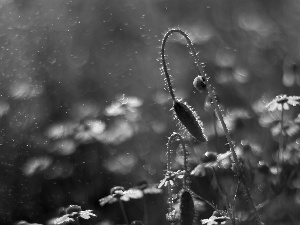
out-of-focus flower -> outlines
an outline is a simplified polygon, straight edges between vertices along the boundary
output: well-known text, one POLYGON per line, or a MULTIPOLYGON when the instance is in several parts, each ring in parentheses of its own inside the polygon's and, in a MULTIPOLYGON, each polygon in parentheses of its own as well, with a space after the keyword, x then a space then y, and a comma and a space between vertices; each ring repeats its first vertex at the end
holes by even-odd
POLYGON ((37 158, 33 158, 29 160, 28 161, 25 165, 23 169, 24 174, 29 176, 34 174, 38 172, 44 171, 45 170, 51 165, 53 161, 52 158, 48 157, 39 157, 37 158))
POLYGON ((289 105, 294 106, 299 105, 300 103, 299 104, 300 97, 298 96, 293 96, 281 95, 277 95, 271 102, 266 105, 266 107, 269 111, 273 111, 277 110, 282 111, 283 109, 285 110, 289 110, 289 105))
POLYGON ((111 194, 99 200, 100 206, 104 206, 106 204, 111 204, 119 200, 119 199, 123 201, 128 201, 131 199, 139 199, 143 197, 143 192, 140 190, 135 188, 131 188, 127 190, 124 189, 124 187, 119 186, 115 186, 117 187, 112 188, 110 192, 111 194))
POLYGON ((97 139, 98 140, 106 144, 110 144, 117 145, 129 139, 134 135, 136 131, 136 127, 133 126, 128 122, 124 120, 116 120, 114 124, 103 132, 103 133, 96 137, 97 139))
POLYGON ((70 222, 76 222, 76 221, 78 218, 89 219, 93 216, 96 217, 96 216, 93 212, 92 214, 92 210, 81 210, 81 207, 76 205, 71 205, 65 210, 66 214, 52 220, 51 220, 49 224, 58 225, 68 224, 70 222))
MULTIPOLYGON (((286 121, 288 122, 284 122, 283 127, 283 131, 284 129, 283 135, 294 136, 300 129, 299 125, 294 123, 290 121, 286 121)), ((279 122, 278 124, 274 126, 271 128, 271 132, 273 136, 281 135, 281 125, 279 122)))
POLYGON ((174 184, 174 179, 176 178, 180 179, 184 179, 183 178, 186 172, 182 170, 179 170, 175 172, 171 171, 167 171, 165 175, 165 177, 162 181, 161 179, 159 186, 158 184, 158 188, 161 188, 163 186, 167 186, 169 183, 172 187, 174 184))
POLYGON ((58 139, 67 137, 73 135, 73 134, 75 130, 78 126, 78 124, 74 122, 63 122, 65 123, 60 123, 54 124, 49 127, 48 128, 46 132, 45 132, 47 137, 48 137, 51 139, 58 139))
POLYGON ((132 111, 130 112, 136 111, 133 109, 139 107, 144 103, 139 98, 130 96, 131 97, 126 97, 124 94, 122 95, 116 99, 117 100, 105 109, 105 115, 110 116, 117 116, 127 114, 125 113, 132 111))
POLYGON ((215 211, 212 216, 208 219, 206 219, 202 220, 202 224, 212 225, 215 224, 228 224, 227 221, 231 218, 224 216, 222 216, 219 212, 215 211))
POLYGON ((34 97, 36 97, 42 94, 44 90, 44 87, 40 84, 37 83, 35 84, 31 82, 16 81, 13 85, 10 86, 9 93, 12 98, 17 99, 30 99, 34 97))
POLYGON ((85 142, 97 139, 98 136, 102 134, 106 127, 106 126, 103 121, 97 120, 88 120, 86 121, 85 121, 76 129, 75 138, 81 141, 85 142))

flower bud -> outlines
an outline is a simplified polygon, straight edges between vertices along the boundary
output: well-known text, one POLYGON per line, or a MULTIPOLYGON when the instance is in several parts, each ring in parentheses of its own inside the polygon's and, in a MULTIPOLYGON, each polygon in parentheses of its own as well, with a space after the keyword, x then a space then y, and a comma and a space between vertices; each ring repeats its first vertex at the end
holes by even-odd
POLYGON ((207 90, 207 87, 205 77, 202 76, 198 76, 194 79, 193 84, 194 86, 200 93, 207 90))
POLYGON ((188 191, 184 190, 181 195, 180 203, 181 221, 181 225, 192 225, 193 223, 195 211, 194 210, 194 203, 191 195, 188 191))
POLYGON ((188 130, 190 134, 200 142, 205 142, 207 141, 206 137, 203 132, 203 128, 202 123, 194 110, 189 106, 187 104, 177 100, 175 100, 173 104, 173 108, 176 116, 183 126, 188 130))

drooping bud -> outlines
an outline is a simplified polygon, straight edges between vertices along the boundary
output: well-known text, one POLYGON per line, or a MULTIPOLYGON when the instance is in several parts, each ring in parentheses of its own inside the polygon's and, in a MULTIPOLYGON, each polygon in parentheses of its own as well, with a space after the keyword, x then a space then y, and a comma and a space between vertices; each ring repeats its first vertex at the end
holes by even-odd
POLYGON ((194 208, 194 204, 193 199, 191 195, 188 191, 184 190, 181 195, 180 204, 181 221, 181 225, 192 225, 193 223, 195 212, 194 208))
POLYGON ((194 86, 200 93, 207 90, 207 87, 205 77, 202 76, 198 76, 194 79, 193 84, 194 86))
POLYGON ((190 134, 200 142, 205 142, 207 141, 206 137, 203 132, 203 125, 195 111, 189 106, 185 103, 182 102, 178 100, 175 100, 173 104, 173 108, 177 118, 178 118, 182 125, 187 129, 190 134))

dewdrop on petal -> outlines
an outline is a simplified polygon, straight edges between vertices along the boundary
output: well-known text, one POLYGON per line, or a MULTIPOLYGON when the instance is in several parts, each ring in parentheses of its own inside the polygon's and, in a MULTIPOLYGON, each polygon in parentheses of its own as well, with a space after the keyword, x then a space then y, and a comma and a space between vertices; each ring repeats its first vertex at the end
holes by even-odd
POLYGON ((207 141, 206 137, 203 132, 202 122, 200 120, 198 116, 194 110, 189 106, 187 104, 176 99, 173 103, 173 108, 176 116, 184 127, 188 130, 189 133, 200 142, 205 142, 207 141))
POLYGON ((193 84, 193 85, 200 93, 207 90, 207 87, 205 77, 201 76, 198 76, 194 79, 193 84))

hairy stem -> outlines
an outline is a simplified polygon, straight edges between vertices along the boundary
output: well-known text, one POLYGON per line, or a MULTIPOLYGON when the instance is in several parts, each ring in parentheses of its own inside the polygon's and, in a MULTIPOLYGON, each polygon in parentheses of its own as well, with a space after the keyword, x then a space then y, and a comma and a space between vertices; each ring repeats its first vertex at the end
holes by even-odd
POLYGON ((228 129, 225 123, 219 106, 215 98, 214 92, 212 87, 210 86, 209 81, 209 76, 205 73, 203 68, 200 64, 198 60, 197 54, 192 42, 186 33, 179 29, 170 29, 165 35, 163 40, 162 51, 161 50, 162 56, 164 69, 167 79, 170 93, 172 97, 173 98, 172 94, 174 95, 175 94, 170 92, 170 85, 172 90, 172 88, 169 76, 167 72, 167 67, 165 63, 164 54, 164 50, 166 42, 170 35, 174 33, 178 33, 184 37, 186 39, 188 46, 195 61, 198 71, 205 80, 207 88, 208 93, 212 101, 218 118, 221 123, 222 126, 229 145, 230 150, 232 154, 234 162, 236 163, 237 170, 237 174, 245 188, 247 197, 251 203, 253 209, 256 215, 257 220, 259 224, 262 224, 258 213, 255 207, 255 205, 253 199, 251 195, 248 187, 243 176, 242 170, 236 153, 234 149, 234 145, 229 133, 228 129))

